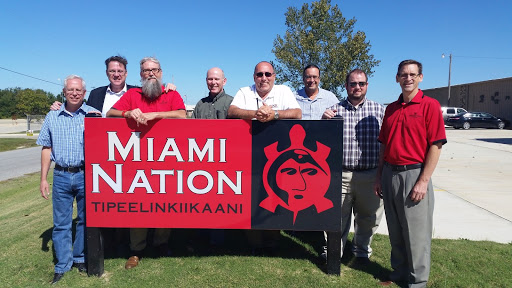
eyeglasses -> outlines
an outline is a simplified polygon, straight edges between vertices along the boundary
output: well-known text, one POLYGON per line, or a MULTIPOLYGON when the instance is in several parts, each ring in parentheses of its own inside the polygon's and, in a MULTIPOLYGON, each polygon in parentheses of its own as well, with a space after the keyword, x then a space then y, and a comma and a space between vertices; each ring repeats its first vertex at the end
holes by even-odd
POLYGON ((357 86, 358 84, 361 87, 365 87, 367 84, 367 82, 351 82, 350 81, 349 86, 353 88, 357 86))
POLYGON ((108 70, 107 72, 111 75, 117 74, 116 73, 120 75, 124 75, 126 71, 124 70, 108 70))
POLYGON ((268 72, 259 72, 255 73, 256 76, 260 78, 264 76, 263 75, 265 75, 265 77, 269 78, 270 77, 273 75, 274 75, 274 73, 268 72))
POLYGON ((410 74, 405 73, 403 74, 401 74, 398 76, 402 79, 407 79, 409 75, 412 79, 414 79, 420 75, 421 74, 409 73, 410 74))
POLYGON ((319 76, 313 75, 305 75, 304 78, 307 79, 311 79, 315 80, 319 79, 319 76))
POLYGON ((144 69, 141 71, 145 74, 150 74, 148 73, 153 72, 153 74, 155 74, 161 71, 161 69, 159 68, 154 68, 150 69, 144 69))
POLYGON ((84 91, 81 89, 68 88, 70 89, 66 89, 67 94, 68 93, 70 93, 77 92, 75 93, 80 94, 84 91))

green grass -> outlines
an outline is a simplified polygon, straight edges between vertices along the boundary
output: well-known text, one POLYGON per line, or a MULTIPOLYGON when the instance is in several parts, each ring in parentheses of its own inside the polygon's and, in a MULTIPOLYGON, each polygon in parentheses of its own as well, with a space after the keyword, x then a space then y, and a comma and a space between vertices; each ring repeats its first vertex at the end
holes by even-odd
POLYGON ((24 148, 34 147, 37 146, 36 141, 36 139, 15 138, 0 138, 0 152, 8 151, 13 150, 24 148))
MULTIPOLYGON (((170 244, 174 256, 162 258, 147 257, 143 259, 139 267, 131 270, 124 270, 125 257, 110 256, 105 258, 105 274, 101 277, 89 277, 74 270, 67 273, 57 286, 66 287, 251 287, 378 287, 377 283, 390 272, 389 256, 390 250, 388 236, 376 235, 373 243, 374 253, 371 258, 372 264, 366 267, 358 267, 349 253, 345 253, 342 261, 341 276, 326 275, 325 266, 318 258, 318 252, 322 243, 322 234, 318 232, 283 233, 279 243, 282 248, 276 257, 251 257, 243 231, 226 231, 226 245, 213 252, 202 251, 201 240, 192 244, 196 252, 186 250, 187 240, 194 231, 176 229, 171 236, 170 244)), ((52 217, 52 203, 41 197, 39 191, 39 173, 0 182, 0 283, 7 287, 36 287, 47 286, 53 275, 54 258, 51 239, 52 217)), ((432 245, 432 267, 429 287, 510 287, 512 280, 512 244, 502 244, 484 241, 454 240, 444 240, 434 239, 432 245)))

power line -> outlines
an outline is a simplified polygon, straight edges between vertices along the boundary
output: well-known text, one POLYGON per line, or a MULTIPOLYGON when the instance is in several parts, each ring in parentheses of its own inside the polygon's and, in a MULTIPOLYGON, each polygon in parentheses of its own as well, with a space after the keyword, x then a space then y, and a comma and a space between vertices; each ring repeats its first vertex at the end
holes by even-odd
POLYGON ((35 79, 41 81, 56 85, 60 86, 60 87, 64 86, 62 84, 46 80, 32 76, 18 72, 2 67, 0 67, 0 69, 1 69, 14 73, 27 77, 35 79))

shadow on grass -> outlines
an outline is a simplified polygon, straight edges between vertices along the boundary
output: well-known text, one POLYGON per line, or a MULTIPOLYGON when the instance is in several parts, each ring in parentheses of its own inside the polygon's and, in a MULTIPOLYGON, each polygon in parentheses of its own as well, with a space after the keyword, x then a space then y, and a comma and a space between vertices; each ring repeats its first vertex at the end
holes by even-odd
POLYGON ((49 243, 52 238, 52 235, 53 227, 51 227, 43 232, 40 236, 39 238, 41 238, 41 249, 43 252, 47 252, 50 250, 49 243))
MULTIPOLYGON (((286 259, 305 259, 317 266, 322 272, 327 273, 327 266, 325 260, 320 255, 325 244, 322 231, 283 231, 279 237, 278 249, 255 255, 253 250, 249 244, 245 230, 223 230, 223 241, 219 244, 210 244, 211 230, 207 229, 172 229, 169 245, 173 257, 200 257, 223 256, 249 256, 275 257, 286 259)), ((129 244, 129 228, 103 228, 102 232, 105 246, 105 259, 126 259, 130 257, 129 244)), ((361 271, 371 275, 379 281, 387 280, 390 270, 372 261, 366 264, 361 264, 351 252, 352 248, 352 242, 347 240, 341 263, 342 267, 346 266, 352 269, 361 271)), ((40 235, 42 242, 41 247, 42 251, 48 252, 53 228, 49 228, 40 235)), ((144 252, 144 258, 157 258, 161 257, 155 247, 149 245, 144 252)), ((154 229, 149 229, 147 243, 152 243, 154 229)), ((72 229, 75 236, 76 219, 74 219, 72 229)), ((56 264, 55 254, 53 251, 53 260, 56 264)))
MULTIPOLYGON (((380 264, 370 260, 369 262, 359 261, 362 260, 354 256, 351 252, 353 247, 352 242, 347 240, 347 241, 341 261, 342 265, 344 265, 351 268, 351 269, 361 271, 373 276, 373 278, 380 282, 389 280, 389 275, 392 271, 385 267, 380 264)), ((394 283, 401 287, 403 287, 396 283, 394 283)))
MULTIPOLYGON (((50 227, 42 233, 39 237, 40 239, 41 237, 41 250, 44 252, 48 252, 50 251, 50 247, 49 243, 52 238, 53 227, 50 227)), ((72 222, 72 239, 73 243, 74 243, 76 232, 76 228, 77 220, 75 217, 72 222)), ((53 243, 52 241, 52 246, 51 248, 53 260, 53 263, 56 264, 57 260, 53 243)))
MULTIPOLYGON (((344 248, 343 256, 341 260, 342 269, 343 271, 343 265, 352 269, 361 271, 371 275, 378 281, 386 281, 391 270, 373 261, 367 262, 366 263, 358 260, 359 259, 352 254, 352 242, 348 239, 344 248)), ((326 261, 319 256, 323 250, 325 243, 323 233, 317 231, 311 232, 296 232, 292 233, 292 236, 304 244, 313 248, 317 253, 314 258, 309 258, 311 262, 316 264, 318 268, 327 273, 326 261)))
MULTIPOLYGON (((326 268, 325 262, 319 256, 323 243, 323 232, 295 232, 287 231, 280 234, 277 249, 258 251, 255 255, 255 250, 251 247, 247 238, 246 230, 217 230, 223 232, 223 239, 220 243, 214 244, 210 240, 212 234, 210 229, 170 229, 172 230, 169 242, 169 247, 171 251, 171 257, 197 257, 230 256, 265 257, 273 257, 287 259, 305 259, 317 266, 321 270, 325 272, 326 268)), ((150 228, 147 240, 148 245, 143 254, 145 258, 157 258, 161 257, 157 248, 151 246, 154 230, 150 228)), ((105 248, 105 259, 120 258, 126 259, 130 256, 128 248, 122 250, 117 249, 105 248)), ((128 247, 128 243, 122 243, 122 247, 128 247)))

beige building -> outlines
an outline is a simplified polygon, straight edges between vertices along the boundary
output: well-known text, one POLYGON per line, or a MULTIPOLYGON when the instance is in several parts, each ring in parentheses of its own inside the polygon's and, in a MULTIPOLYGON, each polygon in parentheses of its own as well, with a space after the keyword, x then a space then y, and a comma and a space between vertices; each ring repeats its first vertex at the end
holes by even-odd
POLYGON ((425 94, 438 100, 442 106, 460 107, 470 111, 479 111, 488 112, 504 120, 512 121, 512 77, 499 79, 451 86, 450 98, 448 102, 448 87, 444 87, 422 90, 425 94))

